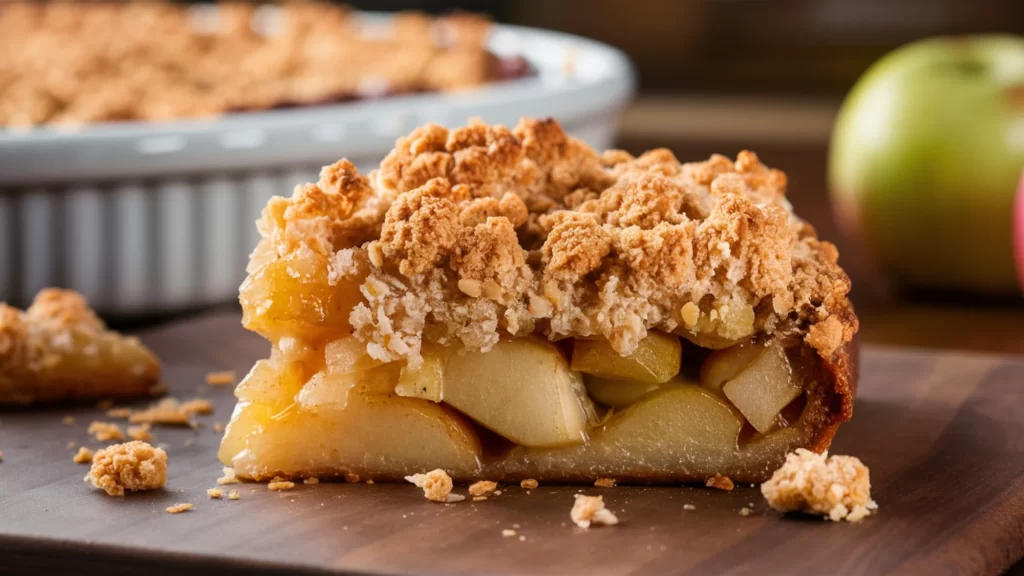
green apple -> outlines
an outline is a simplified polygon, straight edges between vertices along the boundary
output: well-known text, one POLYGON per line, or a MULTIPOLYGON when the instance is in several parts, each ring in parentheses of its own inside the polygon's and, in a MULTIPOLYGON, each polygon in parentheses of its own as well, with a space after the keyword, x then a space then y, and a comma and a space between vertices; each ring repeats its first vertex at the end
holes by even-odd
POLYGON ((838 222, 845 232, 864 240, 877 260, 896 281, 913 287, 970 291, 978 293, 1006 293, 1019 291, 1013 256, 1012 218, 1015 190, 1024 162, 1024 38, 1005 36, 979 36, 975 37, 928 39, 900 48, 874 64, 856 84, 839 113, 830 144, 829 181, 838 222))

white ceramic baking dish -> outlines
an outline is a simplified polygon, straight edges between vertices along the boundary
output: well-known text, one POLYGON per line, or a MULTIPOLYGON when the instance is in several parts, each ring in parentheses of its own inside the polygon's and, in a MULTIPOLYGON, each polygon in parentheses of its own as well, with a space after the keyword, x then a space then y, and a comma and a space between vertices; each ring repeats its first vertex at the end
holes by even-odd
POLYGON ((396 138, 429 121, 456 127, 472 117, 512 126, 522 117, 555 117, 572 134, 601 149, 612 145, 618 113, 632 95, 634 72, 626 56, 609 46, 566 34, 509 26, 496 26, 489 43, 498 56, 523 55, 536 74, 464 93, 399 96, 377 101, 231 115, 215 120, 191 120, 160 124, 134 122, 91 125, 74 132, 43 128, 24 133, 0 131, 0 300, 23 306, 43 286, 62 286, 80 290, 101 313, 119 315, 164 313, 234 300, 249 253, 259 237, 253 224, 270 195, 289 194, 295 184, 315 180, 320 167, 345 156, 368 172, 392 147, 396 138))

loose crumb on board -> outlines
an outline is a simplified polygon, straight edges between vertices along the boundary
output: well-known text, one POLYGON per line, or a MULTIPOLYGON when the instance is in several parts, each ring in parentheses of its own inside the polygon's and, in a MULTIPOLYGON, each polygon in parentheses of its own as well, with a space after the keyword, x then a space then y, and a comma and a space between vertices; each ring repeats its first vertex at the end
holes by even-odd
POLYGON ((231 489, 228 494, 228 499, 231 500, 238 500, 240 499, 240 495, 238 491, 234 489, 231 489))
POLYGON ((316 477, 308 477, 303 480, 303 484, 312 485, 319 484, 319 479, 316 477))
POLYGON ((87 429, 87 433, 93 436, 96 440, 101 442, 112 441, 120 441, 125 439, 124 433, 118 425, 109 422, 93 421, 87 429))
POLYGON ((295 487, 295 483, 284 479, 279 477, 274 477, 267 485, 268 490, 273 491, 285 491, 293 489, 295 487))
POLYGON ((133 491, 151 490, 163 487, 167 480, 167 455, 165 451, 140 441, 134 441, 121 444, 116 444, 96 452, 93 456, 91 469, 84 480, 112 496, 123 496, 126 490, 133 491))
POLYGON ((478 497, 485 497, 496 490, 497 486, 497 482, 487 480, 483 480, 474 483, 468 487, 468 492, 471 496, 478 497))
POLYGON ((111 418, 118 419, 128 419, 134 411, 130 408, 126 407, 116 407, 110 409, 106 411, 106 415, 111 418))
POLYGON ((180 503, 167 507, 165 510, 166 512, 172 514, 179 514, 194 509, 194 504, 190 503, 180 503))
POLYGON ((351 473, 349 473, 345 475, 345 481, 348 483, 359 483, 360 481, 360 476, 357 474, 351 473))
POLYGON ((618 523, 618 518, 609 510, 605 506, 602 496, 591 496, 580 494, 575 494, 575 502, 570 514, 571 518, 576 525, 587 530, 591 525, 614 525, 618 523))
POLYGON ((521 488, 528 489, 535 489, 540 485, 536 479, 525 479, 520 482, 521 488))
POLYGON ((77 464, 87 464, 93 462, 94 453, 92 450, 82 445, 73 457, 73 462, 77 464))
POLYGON ((513 537, 517 535, 517 534, 516 530, 510 529, 503 529, 502 532, 502 536, 505 537, 513 537))
POLYGON ((220 422, 215 422, 212 426, 212 431, 215 433, 219 433, 217 434, 224 432, 225 428, 224 424, 220 422))
POLYGON ((436 469, 425 474, 419 473, 405 477, 406 480, 423 489, 424 497, 430 501, 441 502, 445 502, 453 487, 453 482, 450 476, 442 469, 436 469))
POLYGON ((600 478, 594 481, 594 487, 610 488, 616 486, 616 480, 612 478, 600 478))
POLYGON ((728 476, 724 476, 719 473, 717 473, 706 480, 706 486, 709 487, 719 489, 725 491, 731 491, 735 488, 734 483, 728 476))
POLYGON ((219 485, 223 485, 240 483, 241 481, 236 475, 235 470, 231 467, 223 467, 222 472, 222 476, 215 481, 219 485))
POLYGON ((739 514, 742 516, 747 516, 751 515, 754 511, 750 508, 748 507, 744 507, 740 509, 739 514))
POLYGON ((210 385, 233 385, 236 381, 236 375, 234 371, 216 371, 207 373, 205 379, 206 383, 210 385))
POLYGON ((762 494, 771 507, 782 512, 800 512, 821 515, 832 521, 858 522, 877 510, 877 504, 871 499, 869 470, 858 458, 847 456, 828 456, 827 452, 820 454, 804 449, 799 449, 787 456, 785 462, 761 488, 762 494))
POLYGON ((148 422, 140 425, 129 426, 127 429, 128 436, 134 440, 145 441, 150 441, 154 438, 151 433, 151 426, 148 422))
POLYGON ((696 506, 695 506, 691 504, 684 504, 683 507, 684 510, 691 511, 696 510, 696 506))
POLYGON ((218 488, 210 488, 205 491, 210 499, 218 499, 222 498, 224 494, 222 489, 218 488))
POLYGON ((75 424, 76 420, 73 416, 68 415, 63 417, 63 424, 67 425, 71 425, 75 424))

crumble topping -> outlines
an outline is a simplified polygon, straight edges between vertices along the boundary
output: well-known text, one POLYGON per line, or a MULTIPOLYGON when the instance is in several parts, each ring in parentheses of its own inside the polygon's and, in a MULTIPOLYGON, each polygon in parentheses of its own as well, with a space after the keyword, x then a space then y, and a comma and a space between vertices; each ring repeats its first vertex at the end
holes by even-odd
POLYGON ((126 490, 135 491, 159 489, 164 486, 167 480, 167 455, 165 451, 140 441, 133 441, 125 443, 113 445, 96 452, 92 460, 92 465, 85 481, 113 496, 123 496, 126 490))
POLYGON ((575 494, 575 502, 570 514, 572 521, 578 526, 587 530, 591 525, 614 525, 618 523, 618 518, 610 510, 606 509, 602 496, 589 496, 581 494, 575 494))
POLYGON ((39 292, 32 303, 24 312, 0 302, 0 404, 28 404, 34 402, 114 396, 143 395, 158 382, 160 369, 157 360, 135 339, 107 330, 102 322, 88 306, 83 296, 74 291, 46 288, 39 292), (88 365, 109 354, 113 356, 120 371, 115 373, 108 370, 90 372, 88 365), (69 378, 68 372, 76 375, 69 378))
POLYGON ((119 426, 113 423, 96 421, 93 421, 87 429, 87 433, 95 437, 96 441, 104 442, 113 440, 118 441, 122 440, 126 437, 119 426))
POLYGON ((179 514, 194 509, 194 504, 190 503, 179 503, 166 508, 165 512, 172 514, 179 514))
POLYGON ((94 456, 94 452, 90 449, 82 445, 73 457, 73 462, 79 464, 83 464, 92 463, 94 456))
POLYGON ((350 14, 350 9, 325 2, 273 3, 272 18, 266 18, 268 7, 236 2, 191 7, 170 2, 14 2, 0 2, 0 126, 23 127, 46 123, 77 125, 92 122, 134 120, 164 121, 186 117, 209 117, 237 110, 260 110, 288 104, 321 104, 345 98, 376 98, 396 93, 461 90, 515 74, 520 67, 512 60, 500 61, 484 47, 491 24, 481 17, 463 14, 434 18, 415 12, 399 13, 384 23, 369 23, 350 14), (77 46, 74 54, 67 54, 68 45, 77 46))
POLYGON ((734 483, 728 476, 724 476, 719 473, 717 473, 706 480, 706 486, 709 487, 719 489, 725 491, 730 491, 734 489, 734 483))
POLYGON ((405 360, 418 367, 423 338, 487 351, 503 335, 541 334, 549 338, 604 336, 621 355, 631 353, 650 328, 676 333, 695 341, 739 341, 757 333, 798 333, 825 359, 853 337, 858 324, 847 296, 851 283, 837 263, 838 252, 795 215, 785 197, 786 175, 763 165, 753 152, 742 151, 734 161, 717 154, 705 162, 679 163, 667 149, 657 149, 636 157, 620 150, 600 154, 565 134, 554 120, 524 120, 514 129, 477 123, 451 130, 429 124, 400 139, 376 171, 364 178, 345 160, 324 168, 318 183, 298 186, 291 197, 271 200, 258 226, 264 239, 250 260, 250 275, 275 258, 306 254, 330 262, 330 281, 357 280, 365 300, 353 308, 349 321, 371 356, 380 361, 405 360))
POLYGON ((406 480, 423 489, 425 498, 431 501, 440 502, 447 502, 453 487, 453 482, 450 476, 442 469, 436 469, 425 474, 419 473, 405 477, 406 480))
POLYGON ((868 516, 877 509, 877 504, 870 498, 870 481, 868 468, 856 457, 820 454, 804 449, 797 449, 794 453, 788 454, 785 462, 761 488, 762 493, 769 505, 780 512, 800 511, 810 514, 822 515, 831 520, 857 522, 868 516))
POLYGON ((496 490, 497 486, 497 482, 485 480, 479 481, 469 486, 468 491, 471 496, 478 497, 485 497, 496 490))

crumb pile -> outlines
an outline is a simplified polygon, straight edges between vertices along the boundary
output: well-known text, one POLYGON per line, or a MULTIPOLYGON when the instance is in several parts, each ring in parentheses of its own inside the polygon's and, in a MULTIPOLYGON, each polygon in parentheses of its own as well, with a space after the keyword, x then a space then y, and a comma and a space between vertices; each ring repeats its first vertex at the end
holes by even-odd
POLYGON ((374 98, 397 93, 458 90, 526 72, 519 60, 500 61, 483 46, 491 24, 483 18, 461 13, 436 19, 414 12, 399 13, 388 23, 375 23, 351 14, 348 9, 325 2, 281 2, 261 6, 240 1, 190 7, 170 2, 12 2, 0 2, 0 126, 30 126, 45 123, 68 124, 139 119, 158 121, 187 117, 207 117, 237 110, 261 110, 277 106, 318 104, 352 98, 374 98))
POLYGON ((852 522, 860 521, 877 509, 877 504, 871 499, 869 471, 857 457, 821 454, 798 448, 794 453, 789 454, 784 464, 760 489, 770 507, 783 512, 801 511, 805 513, 823 515, 833 521, 846 520, 852 522))
POLYGON ((140 441, 133 441, 122 444, 116 444, 96 452, 92 459, 92 466, 84 480, 112 496, 123 496, 126 490, 132 491, 151 490, 163 487, 167 480, 167 455, 165 451, 140 441))
POLYGON ((604 336, 620 354, 631 353, 650 328, 676 333, 700 343, 744 338, 757 333, 799 335, 825 359, 853 337, 858 325, 848 298, 850 280, 837 264, 837 248, 818 239, 813 228, 795 216, 785 197, 786 175, 763 165, 752 152, 741 152, 735 161, 717 155, 704 162, 680 164, 667 149, 654 150, 637 157, 616 149, 600 154, 564 133, 554 120, 524 120, 514 129, 477 123, 453 130, 430 124, 401 139, 376 172, 364 177, 345 159, 323 169, 317 183, 298 186, 291 197, 271 199, 259 224, 263 240, 250 261, 250 275, 272 260, 291 258, 328 262, 330 283, 357 283, 365 300, 351 312, 350 323, 372 357, 382 361, 406 360, 415 367, 425 336, 440 343, 459 342, 468 349, 488 350, 503 335, 541 334, 549 338, 604 336))

